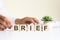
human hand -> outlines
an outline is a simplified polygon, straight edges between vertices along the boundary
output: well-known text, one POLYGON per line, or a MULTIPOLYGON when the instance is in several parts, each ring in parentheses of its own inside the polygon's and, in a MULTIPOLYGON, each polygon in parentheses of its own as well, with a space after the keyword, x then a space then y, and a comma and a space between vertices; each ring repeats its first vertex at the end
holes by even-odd
POLYGON ((15 24, 29 24, 33 23, 33 24, 37 23, 38 25, 39 21, 39 20, 35 18, 30 17, 26 17, 21 19, 17 18, 15 21, 15 24))
POLYGON ((9 28, 9 30, 12 26, 10 21, 4 16, 0 15, 0 31, 5 30, 3 29, 9 28))

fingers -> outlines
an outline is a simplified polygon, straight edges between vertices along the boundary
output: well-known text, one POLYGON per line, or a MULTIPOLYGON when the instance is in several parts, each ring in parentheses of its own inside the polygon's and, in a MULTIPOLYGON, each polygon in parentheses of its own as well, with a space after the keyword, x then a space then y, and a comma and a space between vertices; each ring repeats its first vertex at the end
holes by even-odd
POLYGON ((37 23, 38 25, 39 21, 39 20, 35 18, 30 17, 26 17, 22 20, 26 21, 24 22, 28 24, 34 23, 33 24, 37 23))
POLYGON ((16 19, 15 22, 17 24, 29 24, 34 23, 32 24, 39 23, 38 19, 30 17, 26 17, 21 19, 16 19))
POLYGON ((31 24, 31 23, 35 24, 34 20, 30 18, 31 19, 28 19, 24 20, 26 24, 31 24))
POLYGON ((1 23, 0 26, 0 31, 2 31, 7 28, 3 25, 1 23))
POLYGON ((5 19, 5 17, 1 15, 0 16, 0 20, 4 21, 5 19))
POLYGON ((12 26, 9 20, 4 16, 0 15, 0 24, 4 25, 4 27, 9 28, 13 27, 12 26))
POLYGON ((34 22, 38 24, 39 22, 39 20, 35 18, 31 18, 35 21, 34 22))
POLYGON ((7 26, 6 22, 0 19, 0 31, 2 31, 7 28, 7 26))
POLYGON ((5 21, 7 25, 7 29, 8 27, 10 29, 12 26, 11 22, 7 19, 5 21))
POLYGON ((22 24, 22 20, 18 18, 15 20, 15 24, 22 24))
POLYGON ((0 19, 0 24, 1 24, 6 27, 7 27, 7 26, 6 22, 0 19))

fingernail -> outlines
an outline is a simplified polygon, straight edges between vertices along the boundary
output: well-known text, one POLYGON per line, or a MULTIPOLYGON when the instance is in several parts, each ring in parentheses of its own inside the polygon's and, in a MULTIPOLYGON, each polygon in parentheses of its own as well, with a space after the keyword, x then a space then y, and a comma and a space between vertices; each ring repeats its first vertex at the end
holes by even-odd
POLYGON ((12 25, 8 25, 10 26, 7 28, 11 29, 12 25))

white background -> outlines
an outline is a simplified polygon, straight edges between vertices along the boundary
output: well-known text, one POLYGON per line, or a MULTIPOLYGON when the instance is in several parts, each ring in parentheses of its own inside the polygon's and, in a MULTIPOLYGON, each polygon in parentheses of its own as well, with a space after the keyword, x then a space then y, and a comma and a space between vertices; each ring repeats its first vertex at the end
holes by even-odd
MULTIPOLYGON (((35 17, 40 18, 45 15, 49 15, 55 18, 57 20, 55 21, 60 20, 59 15, 60 17, 59 13, 60 15, 59 5, 60 5, 59 1, 60 2, 59 0, 4 0, 4 7, 0 1, 1 5, 0 4, 1 8, 2 6, 6 9, 5 12, 7 9, 8 15, 6 15, 6 11, 4 14, 7 16, 11 15, 12 16, 17 17, 21 17, 19 18, 27 16, 31 16, 35 17), (19 14, 19 15, 18 16, 18 14, 19 14)), ((50 31, 44 32, 17 32, 19 31, 15 32, 10 30, 11 31, 3 31, 1 32, 0 30, 0 40, 60 40, 60 25, 58 26, 56 26, 56 25, 60 24, 58 23, 54 24, 48 26, 52 28, 49 30, 50 31), (59 27, 57 28, 53 28, 54 27, 59 27), (55 26, 51 26, 54 25, 55 25, 55 26)), ((3 13, 4 8, 2 11, 3 13)), ((1 10, 1 9, 0 8, 0 10, 1 10)), ((9 17, 8 16, 8 18, 9 18, 9 17)))
POLYGON ((22 18, 23 17, 28 16, 40 18, 46 15, 48 15, 52 17, 53 17, 53 19, 57 21, 57 20, 60 21, 60 17, 59 19, 60 15, 60 0, 4 0, 4 8, 6 8, 6 9, 9 13, 11 16, 22 18), (19 14, 19 15, 18 16, 18 14, 19 14))

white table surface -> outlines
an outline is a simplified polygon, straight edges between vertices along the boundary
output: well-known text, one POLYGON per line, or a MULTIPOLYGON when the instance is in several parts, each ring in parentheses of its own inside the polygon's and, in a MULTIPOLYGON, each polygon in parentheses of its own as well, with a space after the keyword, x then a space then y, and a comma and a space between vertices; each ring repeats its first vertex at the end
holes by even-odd
POLYGON ((49 25, 51 29, 49 31, 45 32, 20 32, 16 31, 18 32, 10 31, 4 31, 0 32, 0 40, 60 40, 60 22, 52 22, 50 23, 49 24, 49 25))

